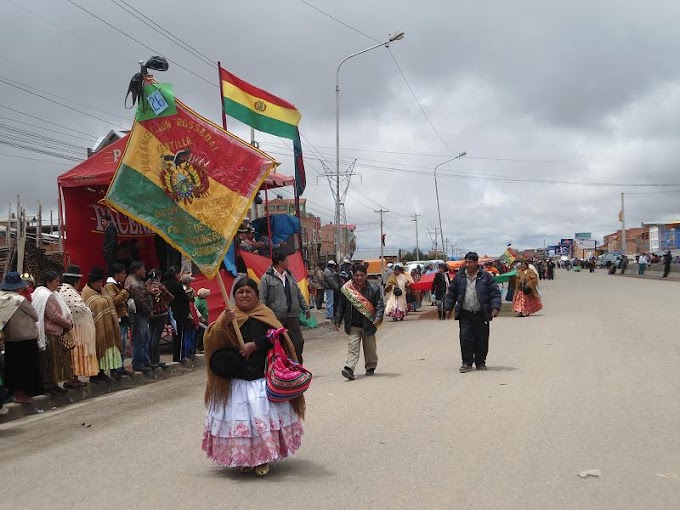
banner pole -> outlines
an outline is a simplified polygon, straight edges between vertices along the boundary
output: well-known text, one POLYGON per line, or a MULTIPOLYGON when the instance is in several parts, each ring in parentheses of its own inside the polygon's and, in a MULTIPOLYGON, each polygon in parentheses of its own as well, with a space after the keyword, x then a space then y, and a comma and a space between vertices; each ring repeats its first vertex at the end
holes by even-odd
POLYGON ((223 129, 227 132, 227 124, 226 115, 224 107, 224 103, 223 84, 221 77, 221 63, 222 62, 218 61, 218 77, 219 81, 220 99, 222 117, 222 121, 223 129))
MULTIPOLYGON (((228 294, 220 272, 218 271, 217 277, 223 299, 225 306, 225 310, 230 310, 231 308, 229 302, 228 294)), ((239 344, 242 348, 244 345, 244 341, 236 320, 234 319, 231 323, 233 327, 239 342, 239 344)))

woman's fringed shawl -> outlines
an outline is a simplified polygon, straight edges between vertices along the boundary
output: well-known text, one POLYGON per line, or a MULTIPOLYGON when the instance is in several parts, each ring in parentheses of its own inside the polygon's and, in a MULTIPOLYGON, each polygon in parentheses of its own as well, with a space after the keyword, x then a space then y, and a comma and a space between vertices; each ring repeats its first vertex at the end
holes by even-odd
MULTIPOLYGON (((240 346, 231 322, 227 321, 223 311, 216 321, 210 324, 204 335, 204 351, 206 363, 207 381, 205 396, 205 404, 209 406, 211 402, 228 402, 231 379, 218 376, 211 371, 210 360, 214 352, 226 348, 238 351, 240 346)), ((270 309, 259 302, 254 309, 248 312, 244 312, 237 308, 235 310, 237 323, 240 329, 249 318, 258 320, 272 328, 277 329, 283 327, 270 309)), ((295 412, 300 418, 304 418, 305 412, 305 403, 304 394, 290 401, 295 412)), ((294 347, 287 333, 280 338, 282 346, 289 357, 297 361, 294 347)))

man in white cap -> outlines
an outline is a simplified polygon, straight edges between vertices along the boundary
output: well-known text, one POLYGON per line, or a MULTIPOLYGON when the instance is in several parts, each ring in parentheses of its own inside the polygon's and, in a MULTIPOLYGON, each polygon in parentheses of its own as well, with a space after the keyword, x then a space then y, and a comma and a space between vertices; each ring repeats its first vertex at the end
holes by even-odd
POLYGON ((333 259, 327 262, 327 266, 324 270, 324 289, 326 304, 326 309, 325 318, 332 321, 334 317, 334 293, 339 290, 339 288, 335 274, 337 270, 337 264, 333 259))

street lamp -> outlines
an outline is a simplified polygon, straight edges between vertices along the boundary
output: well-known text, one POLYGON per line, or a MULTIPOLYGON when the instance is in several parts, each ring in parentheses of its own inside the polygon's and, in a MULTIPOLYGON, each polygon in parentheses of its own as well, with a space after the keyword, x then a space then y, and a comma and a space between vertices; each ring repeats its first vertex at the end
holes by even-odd
POLYGON ((340 247, 341 230, 340 225, 340 160, 339 135, 340 101, 339 75, 341 67, 347 60, 377 48, 384 47, 388 47, 390 43, 400 40, 404 38, 404 32, 399 31, 390 35, 387 41, 377 44, 373 46, 352 54, 344 58, 337 67, 336 76, 336 85, 335 89, 336 93, 336 167, 335 212, 335 220, 336 226, 335 230, 336 252, 337 261, 341 260, 340 247))
MULTIPOLYGON (((437 175, 437 171, 439 167, 443 165, 463 157, 466 155, 466 151, 460 153, 455 157, 451 158, 437 165, 434 170, 434 179, 437 203, 439 224, 439 228, 442 241, 442 247, 444 247, 444 235, 442 225, 440 205, 439 195, 438 190, 437 175)), ((446 254, 444 254, 444 255, 446 259, 446 254)))

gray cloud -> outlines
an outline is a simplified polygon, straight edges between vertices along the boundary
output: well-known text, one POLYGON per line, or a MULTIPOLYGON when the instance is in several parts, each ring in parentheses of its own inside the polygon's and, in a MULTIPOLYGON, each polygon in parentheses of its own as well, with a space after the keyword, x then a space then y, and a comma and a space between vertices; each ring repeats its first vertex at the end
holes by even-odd
MULTIPOLYGON (((359 247, 376 251, 379 242, 378 215, 371 212, 382 205, 392 211, 386 216, 388 247, 413 248, 415 241, 414 225, 408 215, 420 212, 420 248, 431 244, 427 231, 438 223, 432 169, 452 152, 467 151, 469 156, 441 169, 440 188, 445 235, 458 245, 491 254, 500 252, 508 242, 527 247, 550 244, 577 231, 591 231, 599 237, 616 229, 621 193, 653 190, 579 185, 524 183, 452 176, 458 174, 519 179, 554 179, 578 182, 676 183, 678 166, 649 163, 680 163, 676 139, 680 114, 680 88, 676 58, 680 44, 676 27, 680 6, 673 2, 456 2, 433 0, 420 4, 394 0, 352 1, 315 4, 379 40, 397 28, 406 31, 406 37, 391 48, 450 152, 431 131, 388 54, 383 48, 350 60, 342 69, 341 139, 343 168, 357 157, 356 176, 346 202, 348 221, 359 224, 359 247), (547 162, 505 161, 477 158, 540 160, 547 162), (396 153, 426 153, 430 157, 396 153)), ((293 102, 303 113, 302 133, 318 150, 307 147, 309 209, 330 220, 334 204, 327 184, 316 176, 334 165, 334 85, 336 68, 342 57, 371 45, 371 41, 296 1, 251 1, 235 7, 230 3, 166 1, 160 10, 157 2, 141 0, 132 4, 168 30, 247 80, 293 102)), ((64 1, 5 2, 0 9, 6 27, 0 34, 0 75, 107 111, 84 110, 107 121, 99 121, 0 83, 0 103, 97 137, 116 126, 128 126, 133 115, 123 107, 123 95, 137 62, 153 53, 64 1)), ((157 78, 172 82, 179 97, 216 122, 220 117, 216 69, 197 60, 110 2, 78 2, 121 29, 212 83, 207 83, 175 65, 157 78)), ((0 145, 0 163, 3 173, 0 204, 14 201, 18 192, 28 201, 56 205, 56 175, 68 169, 69 162, 0 145), (47 163, 9 157, 5 154, 52 161, 47 163)), ((678 194, 631 195, 627 199, 628 224, 679 217, 678 194)), ((290 150, 277 138, 258 133, 258 139, 282 161, 282 172, 292 173, 290 150)), ((83 147, 90 146, 93 138, 74 138, 62 133, 40 131, 0 118, 0 124, 27 129, 83 147)), ((0 108, 0 115, 32 123, 40 122, 0 108)), ((246 127, 230 120, 230 128, 243 137, 250 136, 246 127)))

